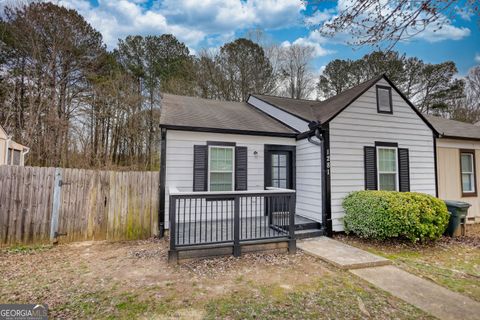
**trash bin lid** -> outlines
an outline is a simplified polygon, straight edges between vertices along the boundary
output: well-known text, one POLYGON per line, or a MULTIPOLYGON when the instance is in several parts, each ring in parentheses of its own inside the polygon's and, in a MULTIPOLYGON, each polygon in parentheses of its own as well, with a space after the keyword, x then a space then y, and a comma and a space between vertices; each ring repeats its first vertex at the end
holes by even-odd
POLYGON ((449 207, 463 208, 467 208, 471 207, 471 204, 466 202, 455 200, 444 200, 445 204, 449 207))

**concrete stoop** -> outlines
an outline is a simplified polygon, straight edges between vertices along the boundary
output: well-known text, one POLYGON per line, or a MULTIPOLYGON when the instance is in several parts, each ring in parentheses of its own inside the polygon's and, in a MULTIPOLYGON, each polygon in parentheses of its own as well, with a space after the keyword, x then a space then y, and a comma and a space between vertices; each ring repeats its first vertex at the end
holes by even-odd
POLYGON ((305 252, 337 267, 346 270, 365 280, 379 288, 393 295, 442 320, 453 320, 463 319, 467 320, 480 319, 480 303, 458 293, 449 290, 432 282, 413 275, 392 265, 390 260, 326 237, 320 237, 297 241, 297 247, 305 252))

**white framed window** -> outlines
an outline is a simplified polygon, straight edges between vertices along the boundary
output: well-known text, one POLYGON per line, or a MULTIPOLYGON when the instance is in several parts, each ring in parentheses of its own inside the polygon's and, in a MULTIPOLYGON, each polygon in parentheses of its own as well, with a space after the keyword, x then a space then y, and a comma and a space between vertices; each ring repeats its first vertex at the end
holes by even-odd
POLYGON ((209 146, 208 167, 208 191, 234 191, 234 180, 235 156, 234 147, 228 146, 209 146))
POLYGON ((462 188, 462 192, 463 196, 474 195, 476 194, 475 181, 476 181, 475 176, 475 158, 473 150, 462 150, 460 154, 461 178, 462 188))
POLYGON ((395 191, 399 190, 398 164, 397 148, 393 147, 377 147, 377 170, 378 190, 395 191))

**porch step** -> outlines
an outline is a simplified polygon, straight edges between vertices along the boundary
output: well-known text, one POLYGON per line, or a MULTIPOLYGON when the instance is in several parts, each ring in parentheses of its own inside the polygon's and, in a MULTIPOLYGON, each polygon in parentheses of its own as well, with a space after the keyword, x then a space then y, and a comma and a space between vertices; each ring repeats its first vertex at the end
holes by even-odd
POLYGON ((321 223, 308 218, 297 215, 295 217, 295 231, 296 239, 302 239, 316 237, 325 235, 321 228, 321 223))
POLYGON ((319 229, 321 228, 321 224, 320 223, 310 219, 297 215, 295 217, 295 230, 300 230, 315 229, 319 229))
POLYGON ((313 229, 319 229, 321 228, 321 224, 317 222, 313 221, 311 222, 299 224, 295 224, 295 230, 297 231, 313 229))
POLYGON ((296 230, 295 232, 295 235, 296 239, 303 239, 317 237, 322 236, 324 235, 324 231, 318 228, 313 228, 311 229, 296 230))

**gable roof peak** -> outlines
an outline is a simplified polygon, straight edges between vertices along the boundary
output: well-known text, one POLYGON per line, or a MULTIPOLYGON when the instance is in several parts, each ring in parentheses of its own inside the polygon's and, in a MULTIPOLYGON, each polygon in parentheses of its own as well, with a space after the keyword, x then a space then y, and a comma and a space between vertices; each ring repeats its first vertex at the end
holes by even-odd
POLYGON ((378 82, 383 79, 401 96, 414 111, 427 125, 435 134, 439 134, 429 122, 397 87, 392 82, 384 72, 355 86, 325 100, 320 101, 316 100, 300 100, 275 96, 261 95, 252 95, 259 99, 286 112, 293 114, 299 118, 309 122, 314 120, 324 124, 332 120, 358 98, 378 82))

